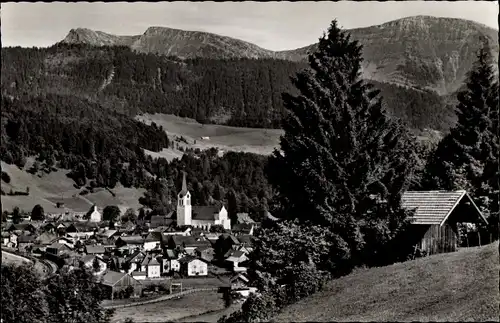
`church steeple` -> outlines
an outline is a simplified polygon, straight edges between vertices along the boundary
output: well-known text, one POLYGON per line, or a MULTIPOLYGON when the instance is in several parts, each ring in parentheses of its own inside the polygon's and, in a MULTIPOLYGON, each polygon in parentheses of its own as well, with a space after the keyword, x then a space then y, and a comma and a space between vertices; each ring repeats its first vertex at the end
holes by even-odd
POLYGON ((186 177, 186 173, 187 172, 183 171, 183 177, 182 188, 181 193, 186 194, 187 192, 187 186, 186 177))

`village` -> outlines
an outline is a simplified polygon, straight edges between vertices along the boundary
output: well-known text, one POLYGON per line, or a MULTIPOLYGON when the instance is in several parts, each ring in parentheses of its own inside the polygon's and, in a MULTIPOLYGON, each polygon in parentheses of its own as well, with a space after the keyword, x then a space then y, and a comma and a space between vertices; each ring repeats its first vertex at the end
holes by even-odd
MULTIPOLYGON (((11 221, 2 223, 2 250, 29 258, 40 259, 53 273, 62 267, 72 268, 82 264, 92 270, 98 281, 105 287, 108 299, 138 298, 148 294, 161 292, 172 293, 195 288, 212 288, 221 291, 229 291, 245 297, 257 290, 247 284, 246 267, 252 247, 252 238, 255 228, 260 224, 253 221, 247 213, 237 213, 237 223, 231 224, 225 206, 191 206, 191 198, 184 175, 182 190, 178 193, 177 211, 166 215, 153 215, 149 221, 123 222, 110 223, 102 220, 102 212, 94 205, 89 210, 85 221, 81 214, 70 214, 48 215, 45 221, 32 221, 28 215, 21 223, 15 224, 11 221)), ((277 220, 269 214, 268 219, 277 220)))

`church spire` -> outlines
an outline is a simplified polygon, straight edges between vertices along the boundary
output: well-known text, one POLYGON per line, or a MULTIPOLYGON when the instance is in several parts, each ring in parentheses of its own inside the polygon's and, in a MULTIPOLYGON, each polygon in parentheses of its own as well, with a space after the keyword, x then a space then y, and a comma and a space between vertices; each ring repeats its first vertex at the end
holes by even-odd
POLYGON ((183 172, 183 176, 182 187, 181 194, 183 195, 187 193, 187 188, 186 177, 186 173, 185 171, 181 171, 183 172))

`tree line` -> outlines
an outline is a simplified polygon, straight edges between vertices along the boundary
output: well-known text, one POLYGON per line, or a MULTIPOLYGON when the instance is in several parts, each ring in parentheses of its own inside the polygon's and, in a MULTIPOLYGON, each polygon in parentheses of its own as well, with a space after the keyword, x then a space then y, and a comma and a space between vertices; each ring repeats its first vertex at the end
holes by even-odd
MULTIPOLYGON (((287 113, 280 93, 285 92, 296 94, 296 89, 290 81, 290 77, 303 68, 308 67, 306 63, 274 59, 192 59, 188 60, 134 52, 127 47, 97 47, 73 44, 58 44, 46 49, 2 48, 2 66, 6 66, 2 74, 2 84, 8 85, 2 90, 8 94, 54 92, 88 97, 99 102, 108 109, 133 116, 142 112, 158 113, 168 113, 195 119, 202 123, 218 123, 236 126, 267 128, 281 128, 281 118, 287 113), (105 79, 111 79, 108 85, 105 79)), ((419 129, 426 127, 446 131, 454 121, 448 119, 449 111, 444 98, 431 91, 403 87, 387 83, 373 82, 382 91, 389 113, 401 118, 410 128, 419 129)))

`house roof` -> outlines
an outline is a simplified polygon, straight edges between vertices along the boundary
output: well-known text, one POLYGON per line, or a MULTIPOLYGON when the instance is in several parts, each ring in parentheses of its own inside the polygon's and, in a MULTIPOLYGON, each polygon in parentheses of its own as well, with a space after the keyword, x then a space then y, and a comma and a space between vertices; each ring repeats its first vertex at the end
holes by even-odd
POLYGON ((128 257, 126 259, 127 263, 128 262, 132 261, 138 257, 142 254, 143 257, 144 255, 143 251, 137 250, 128 257))
POLYGON ((164 252, 164 257, 168 259, 177 259, 178 257, 178 252, 177 254, 176 250, 170 249, 166 249, 165 254, 164 252))
POLYGON ((90 262, 94 262, 93 261, 96 256, 94 255, 86 255, 80 259, 86 264, 90 262))
POLYGON ((41 244, 49 244, 53 242, 53 241, 57 239, 57 235, 46 232, 45 232, 41 234, 35 240, 41 244))
POLYGON ((151 227, 156 227, 160 226, 165 225, 165 220, 166 220, 165 216, 161 215, 155 215, 151 217, 150 226, 151 227))
POLYGON ((91 246, 93 245, 87 245, 86 248, 86 253, 89 254, 94 254, 105 253, 105 247, 102 245, 97 245, 91 246))
POLYGON ((212 249, 214 248, 210 245, 203 245, 205 246, 200 246, 195 249, 195 251, 200 252, 206 251, 207 250, 212 249))
POLYGON ((222 207, 218 206, 192 206, 192 219, 195 220, 214 220, 215 218, 215 214, 219 213, 222 207))
POLYGON ((36 237, 35 236, 27 235, 22 235, 18 237, 18 243, 32 243, 34 242, 36 237))
POLYGON ((135 236, 122 236, 118 238, 122 240, 122 241, 128 244, 143 244, 144 242, 144 238, 138 235, 133 235, 135 236))
POLYGON ((224 256, 227 258, 232 258, 230 257, 238 258, 242 257, 244 254, 245 253, 239 250, 230 249, 224 256))
POLYGON ((114 271, 108 271, 107 273, 103 275, 102 280, 102 284, 109 286, 113 286, 117 283, 127 275, 128 274, 114 271))
POLYGON ((487 223, 487 221, 464 189, 459 191, 408 191, 403 194, 402 199, 402 207, 407 209, 414 210, 415 212, 412 218, 414 220, 413 224, 417 224, 428 225, 437 224, 442 226, 456 207, 464 198, 468 200, 483 220, 487 223))
POLYGON ((246 223, 250 224, 251 223, 255 223, 253 219, 252 220, 248 214, 249 213, 237 213, 237 223, 246 223))
POLYGON ((200 260, 204 262, 205 262, 204 260, 199 258, 195 256, 188 255, 180 259, 179 260, 180 263, 188 263, 195 260, 200 260))
POLYGON ((198 243, 194 237, 190 236, 186 236, 174 235, 170 236, 170 237, 174 244, 179 247, 189 247, 198 246, 197 243, 198 243))
POLYGON ((254 225, 253 223, 238 223, 234 225, 233 226, 231 230, 231 231, 236 232, 250 232, 254 225))
POLYGON ((10 237, 10 233, 6 232, 7 231, 2 231, 1 234, 2 238, 6 238, 10 237))
POLYGON ((66 249, 70 250, 70 249, 66 244, 58 243, 54 243, 46 247, 49 248, 62 249, 66 249))
POLYGON ((151 241, 162 241, 162 233, 160 232, 150 232, 146 238, 146 241, 150 242, 151 241))
POLYGON ((155 257, 151 257, 151 259, 148 264, 148 266, 157 265, 159 265, 159 263, 155 257))
POLYGON ((238 240, 242 243, 247 244, 252 244, 253 240, 253 236, 246 234, 248 235, 242 235, 238 236, 238 240))

